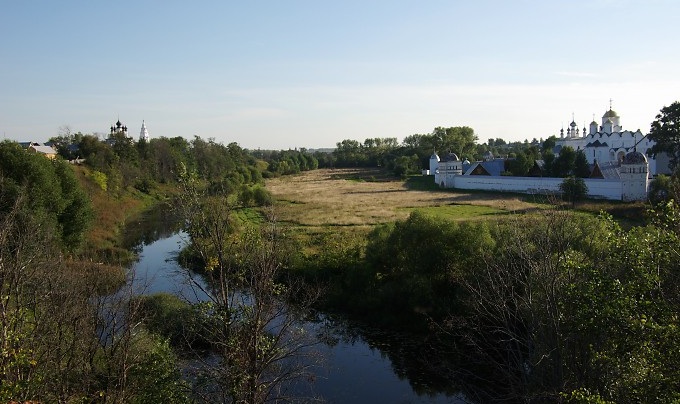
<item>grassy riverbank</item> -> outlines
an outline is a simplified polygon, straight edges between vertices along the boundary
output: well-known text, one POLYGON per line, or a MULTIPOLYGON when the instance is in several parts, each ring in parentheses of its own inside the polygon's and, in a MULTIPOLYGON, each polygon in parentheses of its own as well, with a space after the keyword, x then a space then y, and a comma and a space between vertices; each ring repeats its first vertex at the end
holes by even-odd
POLYGON ((157 184, 150 194, 144 193, 130 187, 114 192, 104 190, 93 178, 93 171, 85 166, 75 166, 75 170, 78 180, 90 199, 93 208, 94 218, 86 234, 82 255, 86 257, 110 264, 125 264, 132 258, 131 253, 123 244, 123 232, 126 223, 131 219, 158 204, 168 200, 169 196, 177 192, 176 188, 157 184))

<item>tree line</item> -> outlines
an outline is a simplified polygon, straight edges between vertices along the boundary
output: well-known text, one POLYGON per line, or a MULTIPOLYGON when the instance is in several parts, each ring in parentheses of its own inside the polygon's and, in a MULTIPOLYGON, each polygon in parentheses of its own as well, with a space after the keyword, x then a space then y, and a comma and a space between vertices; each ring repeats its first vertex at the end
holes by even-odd
POLYGON ((319 165, 317 159, 305 150, 271 151, 251 151, 242 148, 236 143, 224 144, 197 136, 190 140, 178 136, 173 138, 161 137, 144 140, 135 141, 121 133, 114 133, 107 141, 102 141, 97 135, 67 132, 50 139, 61 157, 73 161, 78 159, 93 170, 97 180, 102 187, 114 193, 129 187, 135 188, 143 192, 149 192, 157 184, 177 184, 182 167, 197 174, 199 178, 209 182, 215 189, 220 188, 228 193, 245 185, 261 184, 264 178, 281 175, 287 175, 314 169, 319 165))
POLYGON ((556 137, 552 136, 544 141, 520 142, 507 143, 501 139, 490 139, 488 143, 477 144, 478 139, 471 127, 436 127, 431 134, 418 134, 407 136, 401 144, 394 138, 369 138, 362 142, 347 139, 337 143, 329 161, 319 157, 320 167, 382 167, 398 176, 418 174, 430 167, 430 157, 436 152, 443 157, 450 153, 455 153, 460 159, 472 162, 485 160, 489 155, 506 159, 502 175, 523 176, 539 176, 563 178, 570 176, 586 178, 591 175, 590 166, 583 151, 576 151, 571 146, 562 147, 556 157, 554 150, 556 137), (538 171, 533 170, 538 163, 538 171))

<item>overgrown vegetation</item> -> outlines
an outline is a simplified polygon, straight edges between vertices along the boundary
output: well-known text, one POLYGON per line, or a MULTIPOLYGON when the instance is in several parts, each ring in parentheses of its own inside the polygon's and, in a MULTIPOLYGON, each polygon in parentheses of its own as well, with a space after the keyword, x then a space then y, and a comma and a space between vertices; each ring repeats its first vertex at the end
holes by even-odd
POLYGON ((70 167, 61 161, 49 161, 40 156, 32 156, 12 144, 4 143, 0 149, 6 158, 1 161, 13 163, 2 168, 0 194, 0 401, 87 402, 101 401, 120 402, 180 402, 186 400, 184 383, 178 370, 175 356, 164 341, 147 333, 129 320, 138 307, 129 303, 127 289, 119 289, 123 281, 119 268, 83 259, 78 249, 89 220, 89 206, 70 167), (11 170, 28 169, 18 173, 11 170))
MULTIPOLYGON (((270 204, 271 196, 260 184, 262 164, 234 145, 227 147, 196 139, 178 160, 145 158, 163 149, 164 141, 159 141, 158 148, 120 138, 111 146, 91 136, 80 136, 79 145, 88 157, 84 166, 70 165, 61 158, 51 160, 24 150, 16 143, 6 141, 0 144, 0 370, 0 401, 91 402, 188 402, 190 387, 182 378, 174 349, 182 340, 193 349, 200 346, 211 347, 203 337, 215 322, 210 311, 190 310, 191 316, 178 316, 184 328, 196 319, 195 333, 171 334, 171 323, 162 322, 166 329, 159 328, 159 307, 177 316, 168 299, 152 305, 146 299, 131 299, 134 285, 126 284, 125 267, 131 256, 124 243, 122 229, 125 222, 146 207, 160 202, 177 192, 177 169, 184 167, 183 161, 192 161, 209 198, 238 199, 250 208, 270 204), (196 341, 186 339, 194 334, 196 341)), ((177 140, 174 145, 180 148, 188 143, 177 140)))
POLYGON ((456 222, 435 218, 416 211, 405 220, 373 229, 366 245, 346 243, 319 253, 298 268, 307 281, 326 285, 325 305, 377 324, 420 332, 436 332, 450 349, 470 390, 465 393, 484 402, 504 400, 515 402, 558 402, 565 397, 599 397, 610 402, 646 402, 650 396, 665 403, 680 398, 677 350, 678 332, 678 278, 677 227, 673 218, 678 216, 678 207, 673 203, 649 225, 624 230, 607 216, 594 220, 561 210, 545 210, 529 218, 516 217, 492 221, 456 222))
MULTIPOLYGON (((181 191, 177 204, 183 217, 187 218, 186 230, 190 237, 189 254, 206 278, 205 283, 196 281, 192 284, 206 296, 206 301, 184 307, 175 303, 174 315, 182 314, 182 318, 169 327, 158 323, 154 328, 167 329, 164 334, 175 340, 181 337, 188 352, 195 353, 202 359, 205 347, 216 357, 211 361, 200 360, 201 365, 189 370, 195 382, 192 387, 195 399, 206 402, 224 402, 257 403, 284 398, 287 384, 304 377, 310 364, 309 354, 304 351, 316 340, 299 325, 298 311, 305 312, 311 300, 299 298, 311 294, 297 290, 294 281, 283 282, 285 275, 283 271, 292 254, 270 211, 263 224, 240 221, 233 213, 237 206, 229 195, 211 195, 193 173, 186 172, 181 175, 181 191), (297 306, 288 305, 292 296, 297 296, 297 306)), ((158 313, 167 311, 168 305, 160 304, 158 313)), ((243 198, 239 198, 242 207, 247 205, 243 198)))

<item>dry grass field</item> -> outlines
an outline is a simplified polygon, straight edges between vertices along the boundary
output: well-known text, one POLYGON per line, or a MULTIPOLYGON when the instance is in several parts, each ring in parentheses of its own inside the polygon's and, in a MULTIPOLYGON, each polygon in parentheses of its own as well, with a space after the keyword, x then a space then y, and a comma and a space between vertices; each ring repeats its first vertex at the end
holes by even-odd
POLYGON ((268 180, 265 185, 277 201, 276 210, 279 221, 295 225, 308 227, 331 226, 371 227, 374 225, 406 218, 413 209, 421 209, 433 214, 439 214, 448 218, 466 220, 491 214, 502 214, 510 212, 523 212, 536 209, 537 204, 526 202, 516 195, 500 194, 454 192, 450 190, 439 190, 425 191, 409 189, 403 180, 387 178, 378 170, 356 169, 320 169, 293 176, 285 176, 268 180))

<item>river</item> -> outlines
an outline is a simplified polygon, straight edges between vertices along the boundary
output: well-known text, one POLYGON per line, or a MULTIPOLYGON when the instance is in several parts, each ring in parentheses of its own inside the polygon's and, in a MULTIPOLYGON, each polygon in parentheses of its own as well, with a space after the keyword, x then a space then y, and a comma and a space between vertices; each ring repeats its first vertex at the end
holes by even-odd
MULTIPOLYGON (((316 321, 307 323, 306 327, 324 336, 316 349, 321 354, 323 365, 317 367, 307 387, 313 396, 330 403, 464 403, 468 402, 445 378, 439 377, 423 362, 419 351, 427 348, 410 339, 355 324, 319 313, 316 321)), ((163 230, 154 230, 152 237, 145 231, 143 237, 138 237, 139 243, 131 246, 139 255, 139 259, 131 268, 136 277, 134 283, 138 293, 149 294, 164 292, 175 294, 193 302, 205 299, 187 282, 186 271, 178 265, 175 259, 186 240, 186 235, 173 226, 163 230)))

